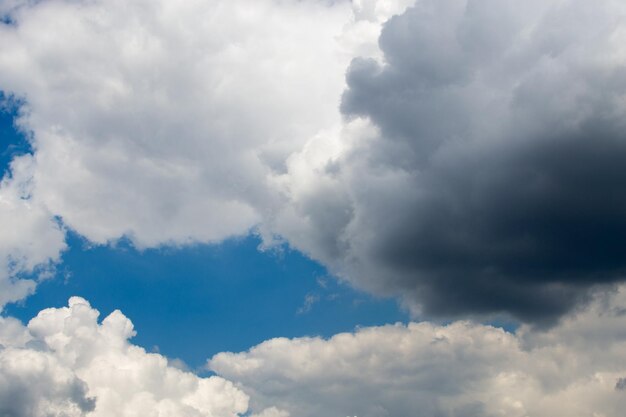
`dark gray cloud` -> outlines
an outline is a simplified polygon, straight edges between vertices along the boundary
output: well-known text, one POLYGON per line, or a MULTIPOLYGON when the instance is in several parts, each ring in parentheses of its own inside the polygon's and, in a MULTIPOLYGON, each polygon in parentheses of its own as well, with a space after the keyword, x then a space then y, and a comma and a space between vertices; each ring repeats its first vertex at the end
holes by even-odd
POLYGON ((513 146, 508 144, 464 150, 463 154, 427 165, 415 179, 415 193, 420 193, 412 205, 389 206, 391 215, 383 218, 371 255, 378 261, 399 271, 403 278, 397 284, 415 292, 428 310, 434 313, 490 312, 508 310, 528 320, 563 313, 583 298, 590 286, 620 280, 624 277, 626 242, 626 170, 623 161, 626 156, 626 143, 621 132, 602 131, 599 127, 589 126, 565 136, 536 138, 513 146))
MULTIPOLYGON (((315 239, 336 244, 318 248, 313 244, 300 244, 355 284, 378 293, 401 295, 407 303, 428 314, 446 316, 507 313, 527 321, 548 323, 587 300, 594 289, 609 287, 626 276, 626 61, 623 50, 626 9, 616 1, 593 7, 582 1, 538 2, 451 0, 423 0, 385 24, 379 42, 385 62, 367 58, 355 58, 349 69, 341 109, 347 120, 367 119, 380 130, 376 138, 358 141, 324 173, 340 187, 317 192, 300 206, 315 230, 333 230, 332 234, 315 239), (349 218, 341 227, 324 228, 318 202, 341 191, 351 202, 343 207, 349 218)), ((328 212, 341 211, 330 205, 328 212)))
POLYGON ((594 13, 595 21, 584 18, 582 28, 576 28, 570 21, 588 12, 581 2, 569 1, 562 8, 530 6, 529 16, 514 16, 512 2, 425 1, 388 22, 379 41, 387 62, 383 66, 371 60, 355 60, 347 76, 349 88, 343 96, 342 109, 346 115, 369 117, 381 130, 381 139, 367 150, 371 166, 386 170, 402 170, 410 180, 400 191, 413 196, 408 204, 391 201, 369 221, 377 233, 368 254, 395 276, 388 284, 416 300, 428 313, 443 314, 509 312, 525 320, 540 321, 557 317, 587 298, 590 287, 624 280, 626 265, 626 139, 620 100, 626 91, 626 72, 623 66, 607 61, 613 53, 605 42, 621 28, 622 19, 606 19, 609 8, 594 13), (593 62, 604 54, 607 62, 593 62))

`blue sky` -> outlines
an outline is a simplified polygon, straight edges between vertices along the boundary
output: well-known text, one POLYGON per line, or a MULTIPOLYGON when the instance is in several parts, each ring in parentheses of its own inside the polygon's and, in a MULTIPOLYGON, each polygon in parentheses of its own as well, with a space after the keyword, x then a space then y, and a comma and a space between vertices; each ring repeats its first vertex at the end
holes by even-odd
POLYGON ((286 249, 279 252, 262 252, 258 250, 259 240, 253 236, 230 240, 217 245, 199 245, 183 248, 149 249, 141 252, 122 242, 114 246, 92 246, 72 233, 68 241, 70 249, 64 254, 55 277, 39 286, 36 294, 20 303, 7 307, 7 314, 27 320, 44 308, 64 306, 70 296, 77 295, 85 298, 105 316, 115 309, 121 309, 133 322, 138 332, 134 342, 152 351, 156 345, 161 353, 169 357, 182 359, 191 367, 201 366, 212 355, 222 351, 242 351, 272 337, 327 336, 359 327, 407 320, 407 314, 401 311, 394 300, 378 299, 340 284, 326 273, 325 269, 296 251, 286 249), (307 294, 319 299, 306 312, 303 308, 307 294))
POLYGON ((3 173, 7 172, 10 163, 14 156, 26 153, 31 151, 29 143, 23 134, 17 130, 14 124, 14 119, 17 111, 16 104, 6 99, 4 93, 0 91, 0 101, 3 102, 3 108, 0 108, 0 169, 3 173))

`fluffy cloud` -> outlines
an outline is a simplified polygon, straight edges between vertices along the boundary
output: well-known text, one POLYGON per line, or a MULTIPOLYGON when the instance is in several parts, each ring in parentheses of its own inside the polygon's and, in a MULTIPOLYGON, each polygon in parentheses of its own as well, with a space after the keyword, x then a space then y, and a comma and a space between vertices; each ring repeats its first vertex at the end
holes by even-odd
POLYGON ((293 416, 352 415, 367 417, 399 416, 548 417, 556 415, 617 417, 623 414, 626 398, 620 384, 626 374, 626 322, 624 316, 626 289, 622 288, 610 297, 599 297, 587 310, 579 312, 547 332, 523 326, 513 334, 498 328, 467 322, 456 322, 443 326, 426 322, 358 329, 355 333, 339 334, 329 339, 311 338, 269 340, 244 353, 221 353, 210 359, 209 366, 221 375, 241 384, 250 395, 252 408, 273 405, 293 416))
MULTIPOLYGON (((8 183, 3 185, 4 202, 22 213, 33 212, 22 228, 11 227, 17 237, 49 249, 47 253, 30 258, 27 271, 57 258, 62 245, 58 225, 48 219, 53 216, 94 243, 105 243, 127 236, 139 247, 218 241, 233 235, 247 233, 252 227, 269 221, 286 202, 271 177, 285 171, 288 157, 320 129, 340 125, 339 98, 345 86, 345 69, 354 54, 380 55, 376 42, 383 22, 392 14, 403 11, 409 0, 370 0, 330 2, 320 0, 200 1, 179 2, 169 1, 45 1, 14 0, 0 4, 0 49, 0 90, 23 102, 18 123, 29 133, 34 155, 14 163, 29 166, 21 175, 33 199, 22 201, 8 183)), ((21 298, 34 289, 34 281, 15 281, 14 274, 4 273, 1 304, 21 298)), ((0 213, 8 223, 16 218, 10 212, 0 213)), ((16 250, 5 250, 7 260, 16 250)))
POLYGON ((386 23, 378 41, 384 58, 356 58, 349 67, 341 109, 347 120, 343 127, 319 135, 288 160, 289 173, 275 179, 292 201, 276 217, 273 227, 292 243, 358 286, 383 295, 400 295, 415 312, 445 316, 509 313, 526 321, 549 322, 589 299, 592 290, 623 279, 625 267, 626 154, 625 119, 626 78, 625 67, 626 6, 620 0, 591 5, 581 0, 517 2, 513 1, 423 0, 386 23))
POLYGON ((34 153, 14 161, 14 179, 6 177, 0 187, 0 307, 34 292, 35 279, 21 279, 46 269, 64 247, 60 222, 98 244, 128 236, 139 247, 198 242, 216 242, 233 235, 244 234, 272 212, 281 199, 266 183, 270 172, 283 172, 286 156, 298 149, 319 127, 339 123, 338 98, 345 84, 344 72, 350 58, 349 48, 368 49, 362 45, 375 41, 384 11, 368 6, 366 36, 355 35, 342 47, 338 39, 352 13, 348 2, 262 0, 258 1, 117 1, 44 1, 13 0, 0 3, 0 90, 24 103, 18 121, 31 140, 34 153))
POLYGON ((272 339, 242 353, 219 353, 210 360, 209 367, 221 376, 202 378, 168 364, 168 359, 128 343, 134 333, 132 323, 117 310, 98 323, 98 313, 83 299, 74 296, 67 307, 43 310, 25 326, 11 318, 0 318, 0 413, 14 417, 133 416, 141 415, 234 417, 246 412, 249 400, 254 417, 345 415, 376 417, 405 415, 426 416, 520 417, 565 415, 575 417, 592 416, 619 417, 626 404, 623 387, 626 376, 626 288, 622 287, 610 295, 598 295, 591 305, 546 331, 523 325, 514 334, 489 326, 464 321, 441 325, 426 322, 357 329, 355 333, 339 334, 327 340, 318 338, 272 339))
POLYGON ((103 243, 128 235, 140 248, 167 243, 208 242, 247 232, 275 205, 265 180, 270 172, 284 170, 284 159, 321 127, 338 122, 338 98, 344 86, 344 72, 350 58, 337 41, 352 13, 348 2, 278 0, 242 1, 84 1, 56 0, 12 5, 11 24, 0 25, 0 88, 27 100, 22 123, 33 131, 35 192, 48 208, 66 224, 94 242, 103 243))
POLYGON ((4 177, 0 182, 0 229, 2 233, 0 240, 0 311, 6 303, 22 299, 34 291, 37 279, 44 278, 52 265, 65 247, 64 232, 52 218, 50 213, 37 197, 32 195, 32 173, 33 163, 31 156, 21 156, 12 161, 11 174, 4 177))
POLYGON ((70 299, 68 307, 44 310, 25 327, 14 319, 0 319, 0 415, 15 417, 71 417, 88 415, 92 417, 170 416, 183 417, 233 417, 246 412, 249 398, 230 382, 218 377, 202 378, 169 365, 167 359, 157 354, 147 353, 141 348, 128 343, 128 339, 134 335, 132 323, 117 310, 98 323, 98 313, 83 299, 76 297, 70 299))

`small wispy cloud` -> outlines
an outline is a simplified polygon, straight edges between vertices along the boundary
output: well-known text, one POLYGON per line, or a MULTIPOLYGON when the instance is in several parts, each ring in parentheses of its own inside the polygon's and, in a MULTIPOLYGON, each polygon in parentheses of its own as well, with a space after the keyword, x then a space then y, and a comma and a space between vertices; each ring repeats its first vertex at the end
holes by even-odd
POLYGON ((314 293, 310 293, 305 296, 303 304, 297 311, 296 313, 299 315, 305 314, 311 311, 313 305, 319 302, 320 298, 319 294, 314 293))

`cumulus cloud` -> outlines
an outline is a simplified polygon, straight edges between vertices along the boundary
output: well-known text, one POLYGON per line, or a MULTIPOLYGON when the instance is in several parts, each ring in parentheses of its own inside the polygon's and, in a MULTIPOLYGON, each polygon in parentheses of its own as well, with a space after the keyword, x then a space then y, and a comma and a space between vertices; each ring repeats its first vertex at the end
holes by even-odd
POLYGON ((351 61, 341 108, 347 122, 341 127, 318 135, 288 160, 289 173, 275 179, 292 203, 281 211, 273 227, 291 242, 356 285, 379 294, 398 295, 417 313, 444 316, 508 313, 527 321, 549 323, 589 298, 592 290, 623 280, 626 265, 625 178, 626 138, 624 134, 626 6, 620 0, 591 5, 583 1, 528 1, 423 0, 385 23, 379 41, 383 59, 368 56, 351 61))
POLYGON ((16 158, 11 165, 11 173, 6 175, 0 182, 0 228, 2 232, 0 238, 0 311, 7 303, 20 300, 34 291, 37 280, 45 277, 65 247, 64 232, 40 200, 32 195, 32 173, 33 164, 32 157, 27 155, 16 158))
POLYGON ((623 308, 626 304, 626 291, 623 287, 609 298, 599 296, 590 307, 546 332, 524 326, 513 333, 489 326, 463 321, 441 326, 427 322, 358 329, 355 333, 343 333, 326 340, 321 338, 271 339, 243 353, 220 353, 209 360, 209 367, 223 376, 239 383, 250 396, 252 407, 275 406, 295 416, 355 415, 364 417, 411 416, 515 417, 564 415, 574 417, 593 416, 616 417, 622 415, 626 402, 625 392, 614 389, 626 372, 626 325, 623 308))
POLYGON ((94 401, 86 395, 86 387, 83 381, 76 377, 74 373, 60 365, 54 357, 46 353, 20 349, 4 348, 0 354, 0 411, 3 416, 18 417, 43 416, 82 416, 94 409, 94 401))
MULTIPOLYGON (((285 201, 271 177, 286 170, 286 159, 319 130, 340 124, 339 99, 345 85, 345 70, 354 54, 381 55, 376 43, 383 22, 392 14, 401 12, 410 2, 406 0, 369 0, 329 2, 320 0, 200 1, 181 2, 167 1, 45 1, 13 0, 0 4, 0 49, 0 90, 22 102, 18 123, 28 132, 34 154, 14 163, 28 166, 21 179, 29 185, 29 203, 13 198, 12 206, 37 202, 37 219, 31 219, 33 230, 48 221, 53 229, 58 221, 96 243, 104 244, 126 236, 138 247, 220 241, 269 222, 285 201), (46 219, 56 215, 57 222, 46 219)), ((51 244, 41 231, 28 230, 12 227, 24 240, 47 242, 48 255, 32 259, 39 265, 54 259, 62 243, 51 244)), ((22 298, 34 289, 34 282, 7 278, 2 303, 22 298)))
POLYGON ((8 318, 0 319, 0 415, 15 417, 69 417, 80 416, 103 417, 120 416, 233 417, 246 412, 249 397, 229 382, 219 377, 202 378, 168 365, 166 358, 130 344, 127 340, 135 334, 132 323, 119 311, 113 312, 98 324, 98 312, 84 299, 72 297, 68 307, 45 309, 25 326, 13 319, 8 318))
POLYGON ((321 127, 338 122, 338 97, 345 84, 344 73, 350 57, 337 41, 352 13, 349 2, 277 0, 241 1, 77 1, 22 2, 11 8, 11 24, 0 25, 0 88, 26 100, 22 122, 33 132, 35 189, 39 197, 64 223, 94 242, 105 243, 126 235, 139 247, 171 243, 212 242, 249 231, 274 204, 265 179, 270 172, 283 170, 285 158, 321 127))
POLYGON ((441 325, 425 322, 362 328, 353 333, 343 333, 326 340, 321 338, 271 339, 243 353, 219 353, 209 361, 209 368, 221 376, 202 378, 169 365, 166 358, 133 345, 128 340, 135 333, 131 322, 117 310, 98 323, 99 313, 83 298, 73 297, 67 307, 43 310, 25 326, 11 318, 0 318, 0 412, 13 417, 132 416, 138 415, 236 417, 249 409, 254 417, 342 415, 377 417, 406 415, 425 416, 520 417, 565 415, 575 417, 592 416, 619 417, 626 405, 626 397, 622 388, 626 367, 626 323, 624 319, 626 288, 621 287, 611 295, 598 295, 590 305, 547 331, 523 325, 514 334, 491 326, 464 321, 441 325))

